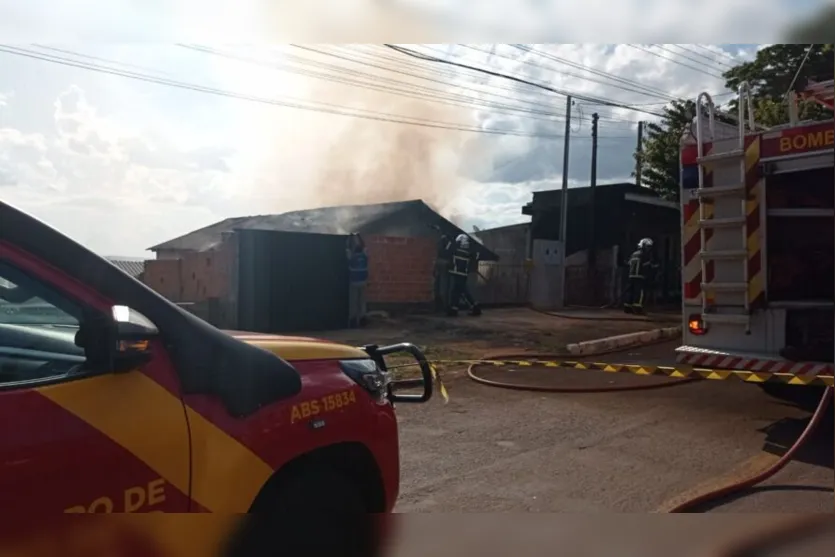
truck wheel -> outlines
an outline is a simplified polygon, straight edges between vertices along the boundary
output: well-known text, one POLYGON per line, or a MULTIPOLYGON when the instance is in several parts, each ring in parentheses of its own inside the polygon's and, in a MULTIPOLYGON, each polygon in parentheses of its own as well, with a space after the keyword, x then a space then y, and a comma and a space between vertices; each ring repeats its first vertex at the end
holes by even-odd
POLYGON ((338 472, 320 466, 289 473, 272 492, 270 498, 262 508, 242 517, 242 522, 233 535, 224 557, 264 557, 282 555, 327 555, 331 557, 374 557, 377 546, 372 521, 359 487, 338 472))

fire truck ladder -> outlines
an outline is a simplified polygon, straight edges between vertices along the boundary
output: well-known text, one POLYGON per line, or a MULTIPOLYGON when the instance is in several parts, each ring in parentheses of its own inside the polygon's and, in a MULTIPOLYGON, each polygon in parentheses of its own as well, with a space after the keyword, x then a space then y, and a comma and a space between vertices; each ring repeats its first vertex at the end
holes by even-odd
POLYGON ((739 85, 738 120, 739 146, 733 150, 705 155, 705 141, 718 142, 715 132, 715 106, 709 93, 701 93, 697 99, 696 135, 698 159, 698 185, 700 241, 702 318, 705 323, 724 323, 744 326, 746 333, 750 332, 751 310, 748 294, 748 259, 747 244, 748 234, 746 204, 747 200, 745 146, 746 124, 745 119, 747 107, 748 129, 754 131, 754 119, 750 88, 746 81, 739 85), (708 279, 708 262, 717 260, 736 261, 741 267, 742 282, 718 282, 708 279), (721 229, 739 229, 740 249, 708 250, 707 231, 721 229), (714 171, 721 166, 730 167, 734 165, 739 169, 739 180, 729 185, 705 187, 706 166, 711 166, 714 171), (738 216, 715 218, 708 211, 714 200, 719 197, 738 198, 740 211, 738 216), (732 313, 717 313, 712 294, 717 292, 740 293, 744 301, 741 306, 730 306, 736 311, 732 313), (702 121, 703 98, 708 117, 709 137, 705 137, 704 125, 702 121))

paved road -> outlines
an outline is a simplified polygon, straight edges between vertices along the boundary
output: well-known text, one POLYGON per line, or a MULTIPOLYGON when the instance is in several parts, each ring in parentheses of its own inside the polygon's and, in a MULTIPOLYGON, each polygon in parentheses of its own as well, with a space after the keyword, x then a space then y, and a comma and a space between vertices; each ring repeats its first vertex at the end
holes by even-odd
MULTIPOLYGON (((811 412, 770 397, 756 386, 729 381, 702 381, 653 390, 602 394, 553 394, 513 391, 482 386, 460 376, 447 382, 452 399, 447 406, 437 399, 428 405, 399 407, 401 420, 402 486, 398 512, 652 512, 691 489, 705 489, 720 478, 738 478, 775 461, 780 450, 792 444, 811 412)), ((811 446, 758 493, 723 504, 715 512, 833 512, 833 432, 831 415, 826 427, 811 446)), ((585 385, 636 384, 660 379, 592 372, 547 369, 503 372, 521 378, 547 374, 552 384, 585 385)), ((675 342, 604 357, 611 362, 671 363, 675 342)))

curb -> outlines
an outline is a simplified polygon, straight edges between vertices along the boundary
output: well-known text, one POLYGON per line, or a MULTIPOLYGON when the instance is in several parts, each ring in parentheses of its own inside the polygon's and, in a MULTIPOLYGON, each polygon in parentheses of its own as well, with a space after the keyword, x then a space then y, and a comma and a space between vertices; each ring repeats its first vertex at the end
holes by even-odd
POLYGON ((570 344, 565 347, 572 356, 588 356, 605 352, 613 351, 624 348, 639 346, 677 337, 681 335, 682 326, 675 326, 619 335, 570 344))

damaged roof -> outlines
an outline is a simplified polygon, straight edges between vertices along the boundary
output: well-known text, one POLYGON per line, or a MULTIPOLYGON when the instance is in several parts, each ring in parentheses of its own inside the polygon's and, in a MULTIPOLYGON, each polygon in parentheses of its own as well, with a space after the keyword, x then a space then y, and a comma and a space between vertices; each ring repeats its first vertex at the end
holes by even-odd
MULTIPOLYGON (((327 234, 348 234, 355 231, 363 234, 402 237, 438 237, 437 226, 445 235, 454 236, 465 232, 442 216, 422 200, 360 205, 347 205, 295 211, 279 214, 229 218, 149 248, 153 252, 165 250, 180 251, 206 251, 220 244, 224 234, 241 229, 250 229, 327 234)), ((480 257, 485 260, 498 260, 497 255, 477 242, 480 252, 480 257)))

